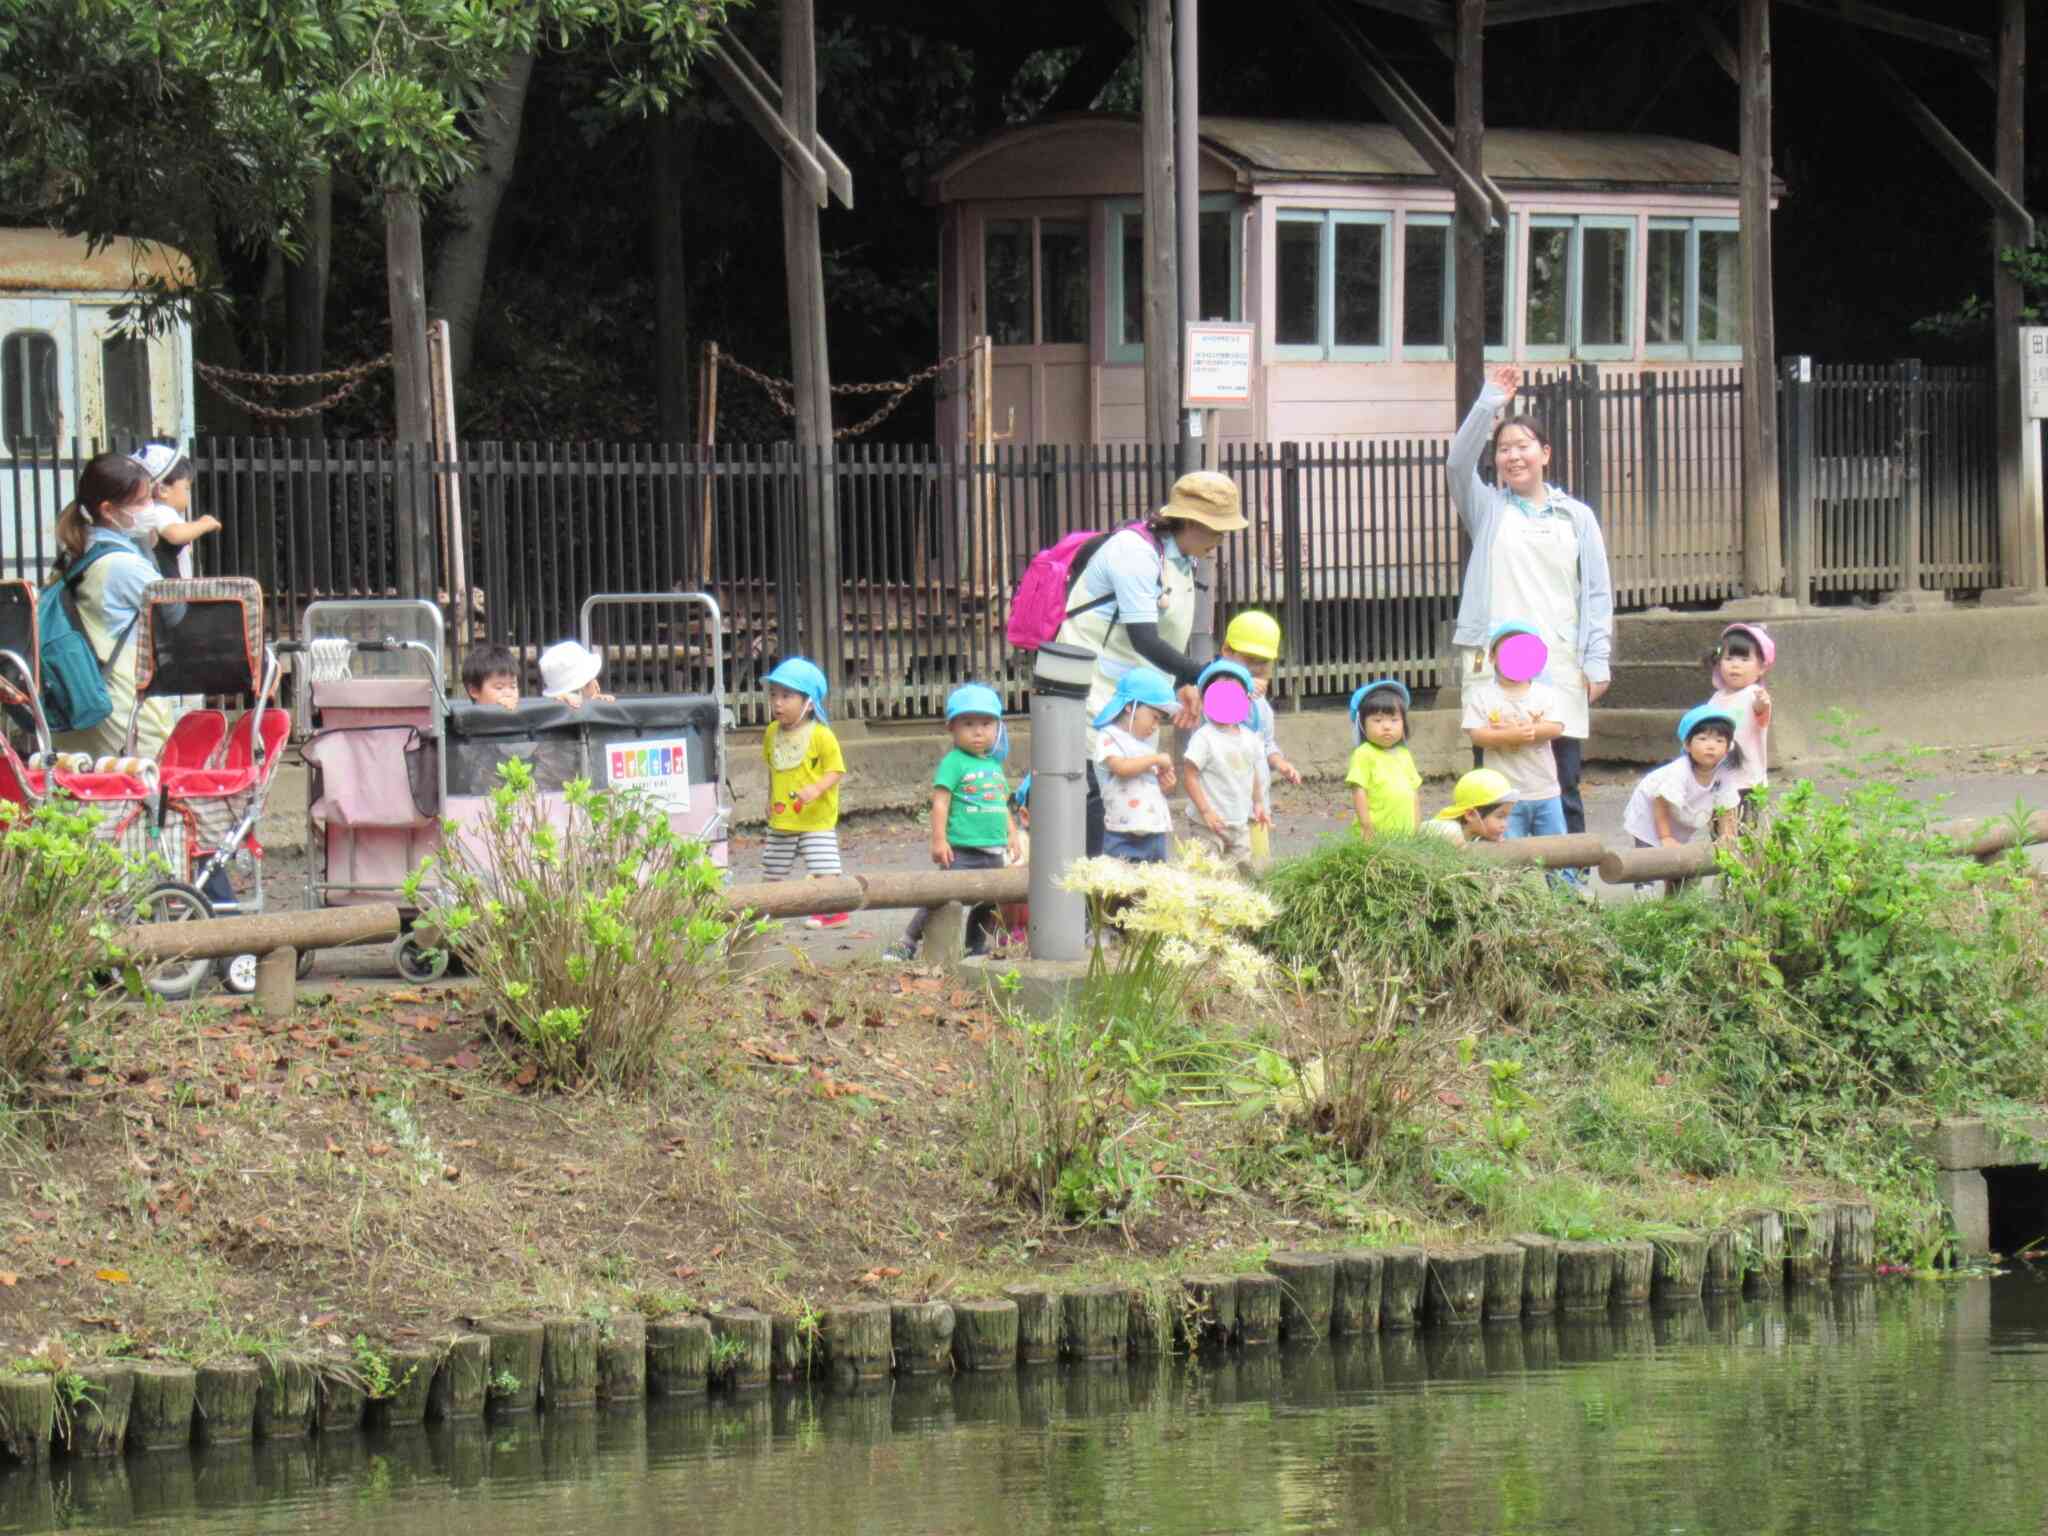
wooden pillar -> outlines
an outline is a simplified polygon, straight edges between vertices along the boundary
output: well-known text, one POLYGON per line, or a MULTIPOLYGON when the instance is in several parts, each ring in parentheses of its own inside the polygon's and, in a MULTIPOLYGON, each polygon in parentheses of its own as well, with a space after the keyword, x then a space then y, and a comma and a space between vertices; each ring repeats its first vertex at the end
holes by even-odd
MULTIPOLYGON (((1177 238, 1177 279, 1179 322, 1175 330, 1177 360, 1180 345, 1184 345, 1186 324, 1208 318, 1201 313, 1199 147, 1198 0, 1177 0, 1174 73, 1175 117, 1174 165, 1177 238)), ((1204 445, 1189 436, 1190 413, 1175 410, 1180 454, 1179 469, 1183 474, 1200 468, 1204 445)), ((1213 581, 1204 584, 1213 599, 1213 581)), ((1175 402, 1180 403, 1177 379, 1175 402)))
POLYGON ((1141 147, 1143 158, 1144 323, 1146 422, 1148 441, 1162 447, 1179 443, 1180 352, 1178 266, 1176 248, 1177 217, 1174 174, 1172 0, 1143 0, 1141 147))
POLYGON ((384 198, 388 295, 391 324, 398 452, 394 501, 399 522, 395 543, 399 595, 434 599, 436 588, 429 482, 432 432, 430 369, 426 333, 425 285, 420 202, 416 191, 387 188, 384 198))
MULTIPOLYGON (((1457 199, 1454 262, 1454 363, 1456 407, 1461 418, 1483 388, 1485 365, 1485 246, 1491 212, 1486 202, 1460 189, 1457 199)), ((1455 105, 1454 152, 1459 166, 1475 179, 1482 174, 1484 127, 1483 90, 1483 36, 1485 0, 1458 0, 1456 14, 1455 105)))
POLYGON ((1780 584, 1779 499, 1770 212, 1772 155, 1770 0, 1741 0, 1740 73, 1740 253, 1746 290, 1743 312, 1742 485, 1744 586, 1751 599, 1777 596, 1780 584))
POLYGON ((691 369, 686 282, 683 178, 688 169, 681 141, 684 131, 681 119, 673 110, 650 115, 647 121, 653 180, 650 229, 650 258, 656 274, 655 337, 655 370, 657 386, 657 436, 663 444, 681 444, 691 439, 690 376, 691 369))
MULTIPOLYGON (((839 545, 833 477, 831 473, 832 417, 818 201, 809 185, 786 166, 783 175, 784 244, 790 325, 798 471, 804 488, 803 549, 796 567, 806 573, 802 595, 803 645, 834 685, 843 684, 838 627, 839 545)), ((817 155, 817 83, 813 0, 782 0, 782 118, 800 145, 817 155)), ((797 650, 785 633, 783 652, 797 650)))
MULTIPOLYGON (((1997 410, 1998 492, 2002 586, 2037 591, 2043 584, 2039 424, 2025 420, 2023 368, 2018 335, 2023 301, 2020 282, 1996 257, 1997 250, 2027 245, 2026 234, 2009 214, 1999 214, 1995 223, 1993 294, 1997 410)), ((1997 65, 1995 173, 2000 185, 2016 198, 2024 198, 2024 149, 2026 0, 2002 0, 1997 65)))

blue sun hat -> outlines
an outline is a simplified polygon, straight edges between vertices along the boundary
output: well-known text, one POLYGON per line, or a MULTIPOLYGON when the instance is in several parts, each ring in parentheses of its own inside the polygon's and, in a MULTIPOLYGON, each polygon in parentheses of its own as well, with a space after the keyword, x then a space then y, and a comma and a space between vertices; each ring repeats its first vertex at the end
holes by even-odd
POLYGON ((956 688, 948 695, 945 712, 948 723, 961 715, 986 715, 996 719, 998 726, 997 738, 987 756, 998 763, 1006 761, 1010 744, 1006 725, 1003 720, 1002 700, 993 688, 980 683, 967 683, 956 688))
POLYGON ((1122 675, 1108 704, 1094 717, 1092 724, 1097 730, 1107 726, 1133 705, 1142 705, 1170 713, 1176 708, 1178 702, 1171 682, 1164 674, 1150 667, 1132 667, 1122 675))
POLYGON ((810 701, 811 711, 819 722, 829 724, 826 701, 829 690, 825 675, 814 663, 802 657, 790 657, 782 661, 770 672, 765 680, 768 684, 779 686, 804 696, 810 701))
POLYGON ((1723 725, 1732 739, 1739 729, 1739 723, 1734 715, 1723 707, 1709 703, 1696 706, 1684 715, 1677 728, 1677 740, 1682 747, 1688 745, 1693 734, 1705 725, 1718 724, 1723 725))
POLYGON ((1360 714, 1365 701, 1374 693, 1385 691, 1397 695, 1403 714, 1411 707, 1412 696, 1407 686, 1399 681, 1391 678, 1383 678, 1369 681, 1356 689, 1351 696, 1348 709, 1356 740, 1362 742, 1364 737, 1360 714))

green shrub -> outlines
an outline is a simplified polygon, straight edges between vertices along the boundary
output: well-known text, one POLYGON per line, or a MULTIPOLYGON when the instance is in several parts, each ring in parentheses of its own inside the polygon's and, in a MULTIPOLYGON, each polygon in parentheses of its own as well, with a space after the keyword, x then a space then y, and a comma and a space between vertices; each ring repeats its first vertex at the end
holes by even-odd
POLYGON ((21 1079, 40 1068, 61 1032, 84 1021, 100 994, 96 978, 110 970, 115 958, 111 946, 124 903, 130 868, 120 852, 96 836, 97 814, 61 797, 27 812, 12 803, 0 802, 0 932, 7 934, 5 964, 0 966, 0 1082, 21 1079))
POLYGON ((570 1087, 596 1081, 624 1087, 644 1083, 659 1069, 676 1024, 689 1006, 715 994, 714 974, 735 925, 724 904, 722 877, 701 845, 676 835, 662 807, 634 794, 594 791, 586 781, 567 785, 567 827, 550 824, 526 763, 504 763, 484 817, 460 838, 451 830, 443 850, 407 883, 407 900, 429 905, 426 918, 479 980, 496 1020, 495 1038, 514 1063, 531 1064, 542 1081, 570 1087))

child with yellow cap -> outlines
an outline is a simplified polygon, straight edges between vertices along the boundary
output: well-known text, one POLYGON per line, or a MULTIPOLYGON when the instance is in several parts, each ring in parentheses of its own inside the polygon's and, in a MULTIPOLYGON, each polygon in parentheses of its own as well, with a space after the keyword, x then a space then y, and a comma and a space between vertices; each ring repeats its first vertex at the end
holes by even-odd
POLYGON ((1269 700, 1272 674, 1281 647, 1282 631, 1278 621, 1263 611, 1249 610, 1235 616, 1226 629, 1219 659, 1240 663, 1254 678, 1252 719, 1247 723, 1258 734, 1271 773, 1297 786, 1302 783, 1302 775, 1279 748, 1276 737, 1276 713, 1269 700))
POLYGON ((1494 769, 1480 768, 1464 774, 1456 783, 1452 800, 1424 829, 1425 833, 1447 839, 1462 847, 1477 841, 1493 843, 1504 842, 1519 793, 1504 774, 1494 769))

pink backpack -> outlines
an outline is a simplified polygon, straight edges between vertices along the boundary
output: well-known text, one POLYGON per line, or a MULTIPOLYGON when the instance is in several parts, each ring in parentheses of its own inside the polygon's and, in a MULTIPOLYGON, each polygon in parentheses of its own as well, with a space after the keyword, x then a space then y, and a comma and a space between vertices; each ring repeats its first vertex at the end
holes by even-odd
MULTIPOLYGON (((1036 552, 1011 600, 1006 633, 1009 643, 1019 649, 1032 652, 1055 639, 1067 617, 1092 611, 1113 601, 1113 593, 1071 609, 1067 606, 1072 588, 1101 546, 1120 529, 1107 532, 1081 530, 1068 534, 1051 547, 1036 552)), ((1137 530, 1157 550, 1161 545, 1143 521, 1132 521, 1123 528, 1137 530)))

